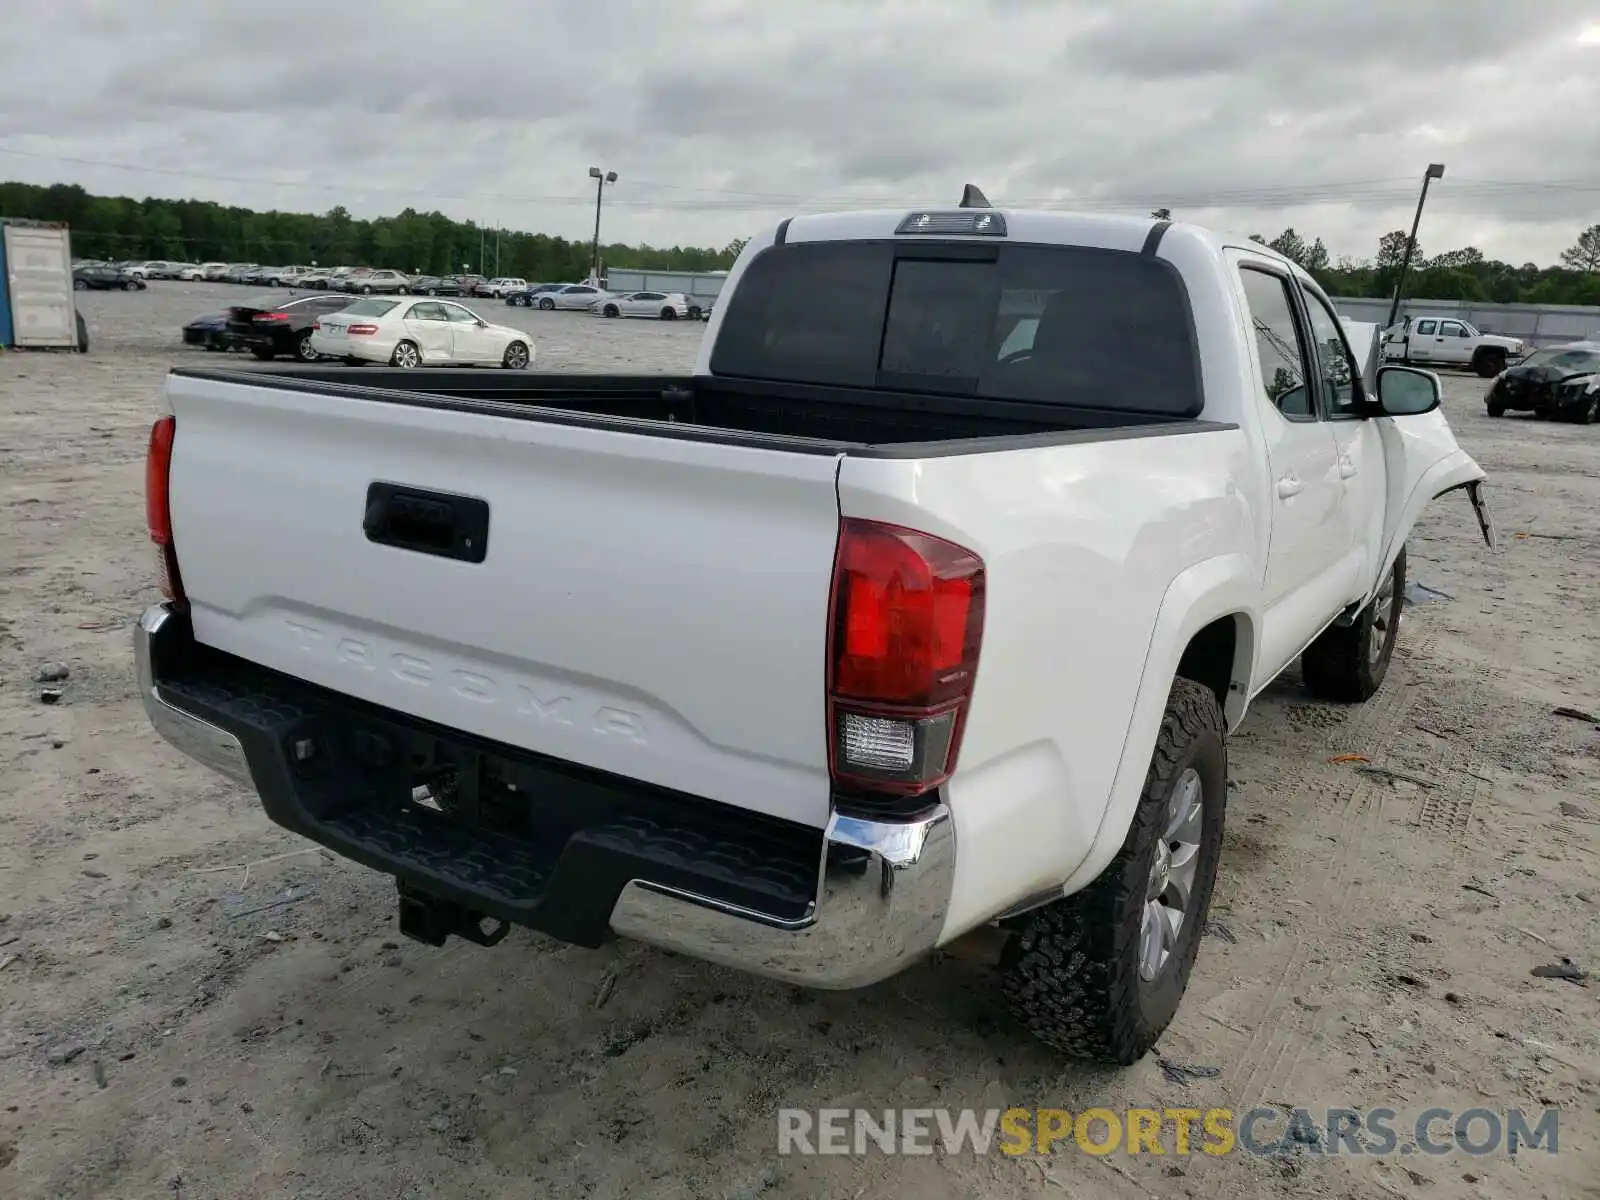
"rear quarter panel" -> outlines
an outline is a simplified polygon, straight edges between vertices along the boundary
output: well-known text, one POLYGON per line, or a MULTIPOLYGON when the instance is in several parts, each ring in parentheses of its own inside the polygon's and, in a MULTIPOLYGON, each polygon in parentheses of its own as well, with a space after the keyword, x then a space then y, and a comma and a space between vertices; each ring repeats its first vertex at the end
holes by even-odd
POLYGON ((1141 787, 1150 751, 1145 732, 1153 691, 1163 706, 1177 661, 1152 663, 1153 648, 1165 657, 1177 626, 1162 614, 1179 578, 1208 578, 1202 587, 1180 587, 1178 623, 1205 624, 1209 605, 1249 606, 1258 591, 1250 570, 1258 542, 1257 511, 1240 481, 1251 478, 1250 443, 1242 430, 1225 429, 913 460, 844 458, 838 479, 842 514, 911 526, 961 544, 983 557, 988 587, 982 652, 957 771, 946 787, 959 847, 957 876, 944 936, 953 937, 1025 898, 1063 883, 1089 854, 1118 790, 1141 787))

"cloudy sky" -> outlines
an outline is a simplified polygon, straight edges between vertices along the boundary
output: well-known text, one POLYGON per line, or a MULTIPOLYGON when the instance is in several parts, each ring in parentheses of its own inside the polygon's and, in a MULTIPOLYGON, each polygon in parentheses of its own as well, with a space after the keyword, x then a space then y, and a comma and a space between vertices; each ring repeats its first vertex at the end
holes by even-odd
POLYGON ((362 216, 426 207, 489 224, 588 238, 592 216, 591 164, 619 172, 606 204, 605 240, 719 245, 765 222, 800 211, 954 201, 970 179, 999 204, 1143 211, 1160 204, 1201 223, 1271 236, 1289 224, 1340 253, 1369 258, 1381 232, 1407 225, 1425 164, 1445 161, 1418 239, 1429 253, 1470 243, 1507 260, 1549 262, 1600 214, 1600 10, 1598 0, 1137 0, 383 0, 356 4, 325 0, 6 0, 7 36, 0 40, 0 178, 76 182, 96 192, 202 197, 254 207, 320 211, 340 203, 362 216))

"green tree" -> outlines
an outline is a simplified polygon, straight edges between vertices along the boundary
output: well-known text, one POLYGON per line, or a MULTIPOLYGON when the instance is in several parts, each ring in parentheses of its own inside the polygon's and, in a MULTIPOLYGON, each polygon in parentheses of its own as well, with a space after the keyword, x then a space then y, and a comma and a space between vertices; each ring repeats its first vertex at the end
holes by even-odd
POLYGON ((1561 252, 1560 256, 1562 263, 1573 270, 1584 272, 1600 272, 1600 223, 1589 227, 1581 232, 1575 245, 1561 252))
MULTIPOLYGON (((1407 245, 1410 240, 1405 231, 1397 230, 1384 234, 1380 239, 1375 264, 1380 271, 1397 270, 1405 258, 1407 245)), ((1423 258, 1420 243, 1412 243, 1411 259, 1413 263, 1423 258)))

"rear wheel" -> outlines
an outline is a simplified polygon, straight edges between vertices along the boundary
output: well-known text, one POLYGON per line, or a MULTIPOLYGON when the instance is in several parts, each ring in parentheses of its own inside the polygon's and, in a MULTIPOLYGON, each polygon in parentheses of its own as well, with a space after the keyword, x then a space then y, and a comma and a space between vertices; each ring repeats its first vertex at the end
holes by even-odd
POLYGON ((617 306, 613 305, 606 305, 603 309, 603 315, 608 318, 616 318, 620 316, 620 312, 617 306))
POLYGON ((73 287, 75 291, 87 291, 89 286, 85 280, 79 279, 75 279, 73 283, 73 287))
POLYGON ((671 321, 677 319, 677 314, 674 308, 669 307, 665 307, 661 310, 660 319, 664 321, 671 321))
POLYGON ((1302 672, 1307 687, 1322 699, 1344 702, 1363 702, 1380 688, 1393 655, 1403 609, 1407 554, 1402 546, 1376 597, 1347 625, 1333 625, 1322 633, 1302 654, 1302 672))
POLYGON ((1502 349, 1489 348, 1478 351, 1473 360, 1473 366, 1479 377, 1490 378, 1497 375, 1506 368, 1506 352, 1502 349))
POLYGON ((407 340, 397 344, 391 358, 391 365, 399 368, 408 369, 419 367, 421 361, 420 351, 415 343, 407 340))
POLYGON ((296 358, 304 362, 315 362, 320 357, 312 345, 312 330, 305 330, 297 339, 295 349, 296 358))
POLYGON ((1181 678, 1174 681, 1141 797, 1123 847, 1105 871, 1082 892, 1052 902, 1017 919, 1018 933, 1002 955, 1002 986, 1014 1014, 1041 1042, 1074 1055, 1127 1066, 1151 1048, 1175 1015, 1196 958, 1220 857, 1226 793, 1225 721, 1215 693, 1200 684, 1181 678))
POLYGON ((543 298, 539 301, 538 308, 544 311, 550 311, 555 308, 555 304, 553 300, 548 298, 543 298))
POLYGON ((530 355, 528 346, 520 341, 514 341, 507 348, 502 360, 502 366, 509 369, 524 369, 529 365, 530 355))
POLYGON ((365 295, 371 295, 374 289, 369 285, 363 285, 360 289, 361 293, 365 295))

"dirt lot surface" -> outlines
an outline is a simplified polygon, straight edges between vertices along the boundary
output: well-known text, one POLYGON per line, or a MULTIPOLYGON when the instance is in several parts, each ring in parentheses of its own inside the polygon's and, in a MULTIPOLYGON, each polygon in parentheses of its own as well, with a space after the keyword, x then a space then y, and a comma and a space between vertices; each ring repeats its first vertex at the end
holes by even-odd
MULTIPOLYGON (((1448 497, 1425 516, 1410 545, 1411 577, 1446 595, 1408 611, 1396 662, 1379 696, 1357 709, 1314 703, 1291 676, 1261 698, 1233 744, 1227 846, 1210 931, 1184 1009, 1159 1049, 1169 1065, 1218 1069, 1194 1078, 1148 1059, 1123 1073, 1083 1067, 1043 1051, 1008 1021, 982 965, 944 959, 859 994, 808 994, 624 943, 593 953, 518 932, 494 951, 455 942, 436 951, 397 938, 389 880, 318 853, 266 821, 253 797, 185 760, 151 734, 135 695, 129 624, 156 595, 142 509, 143 443, 170 363, 216 359, 177 344, 180 323, 244 293, 221 285, 155 285, 149 293, 84 296, 93 353, 0 355, 0 1196, 11 1197, 1124 1197, 1600 1197, 1600 729, 1553 709, 1600 711, 1600 429, 1485 417, 1480 379, 1447 376, 1448 411, 1465 445, 1491 471, 1505 548, 1486 553, 1464 497, 1448 497), (1560 1108, 1559 1154, 1330 1157, 1314 1142, 1277 1156, 1086 1156, 1069 1142, 1053 1156, 777 1157, 779 1107, 1249 1107, 1261 1104, 1395 1108, 1401 1126, 1427 1108, 1560 1108), (68 667, 58 703, 44 704, 36 674, 50 662, 68 667), (1529 974, 1566 958, 1592 973, 1587 983, 1529 974)), ((491 301, 484 310, 534 331, 544 368, 686 370, 704 328, 508 310, 491 301)))

